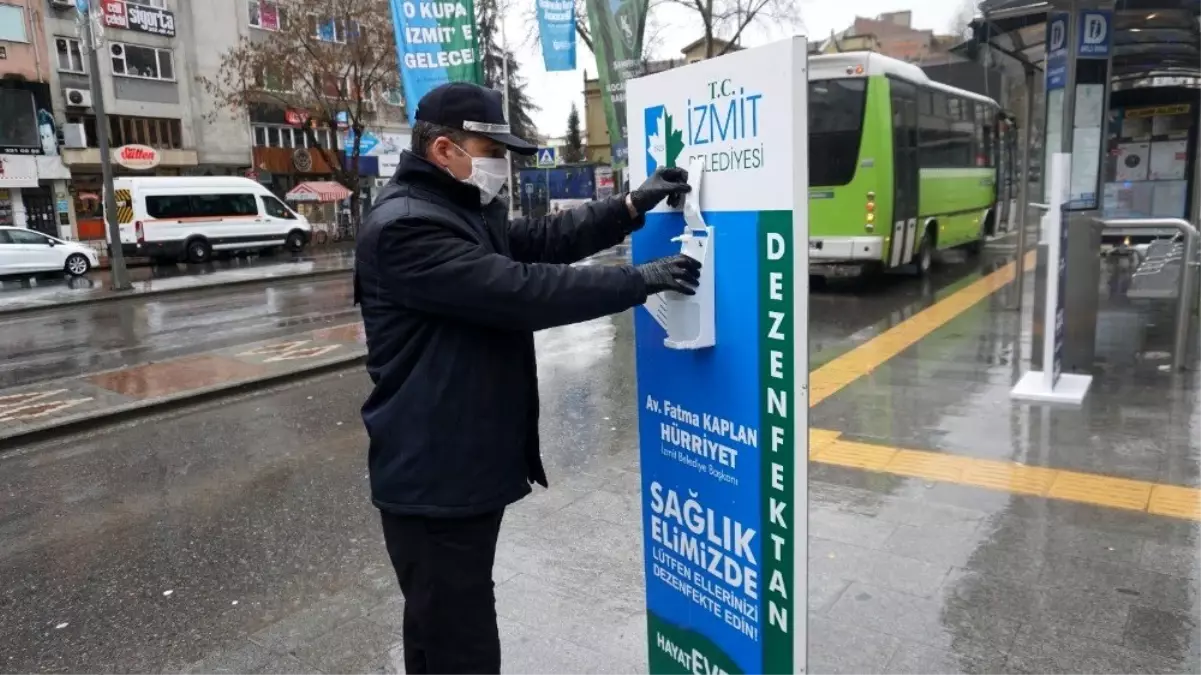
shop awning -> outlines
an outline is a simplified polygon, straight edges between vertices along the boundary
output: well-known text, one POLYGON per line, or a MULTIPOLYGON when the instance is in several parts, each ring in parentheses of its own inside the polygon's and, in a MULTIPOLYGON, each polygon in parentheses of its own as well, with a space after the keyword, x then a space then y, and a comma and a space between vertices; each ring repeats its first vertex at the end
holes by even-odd
POLYGON ((348 198, 351 194, 350 190, 338 183, 331 181, 315 181, 301 183, 286 194, 286 200, 300 202, 335 202, 348 198))

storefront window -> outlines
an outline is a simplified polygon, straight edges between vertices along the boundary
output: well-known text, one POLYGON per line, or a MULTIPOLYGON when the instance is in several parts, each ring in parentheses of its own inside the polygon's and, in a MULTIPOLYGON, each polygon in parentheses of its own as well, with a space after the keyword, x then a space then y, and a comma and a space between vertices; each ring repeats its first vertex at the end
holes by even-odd
POLYGON ((11 226, 14 224, 13 217, 13 209, 11 193, 8 189, 0 189, 0 226, 11 226))
POLYGON ((0 126, 0 147, 24 147, 35 148, 40 147, 39 133, 36 119, 33 93, 24 89, 0 88, 0 120, 5 121, 0 126))

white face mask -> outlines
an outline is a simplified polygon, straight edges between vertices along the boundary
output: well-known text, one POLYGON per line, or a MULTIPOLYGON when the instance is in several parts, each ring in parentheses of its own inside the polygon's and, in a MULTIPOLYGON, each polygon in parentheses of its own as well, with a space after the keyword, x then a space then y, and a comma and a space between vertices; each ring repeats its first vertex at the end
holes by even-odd
POLYGON ((459 150, 471 158, 472 170, 469 176, 461 180, 465 183, 477 187, 481 195, 481 204, 488 204, 498 195, 508 181, 507 159, 503 158, 479 157, 472 156, 460 147, 456 145, 459 150))

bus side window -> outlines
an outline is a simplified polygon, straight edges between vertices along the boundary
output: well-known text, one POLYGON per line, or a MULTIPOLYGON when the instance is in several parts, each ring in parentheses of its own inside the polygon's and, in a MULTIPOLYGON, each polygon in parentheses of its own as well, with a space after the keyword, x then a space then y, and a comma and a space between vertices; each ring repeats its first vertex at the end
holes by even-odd
POLYGON ((947 94, 943 92, 933 92, 933 114, 939 117, 946 118, 950 118, 950 103, 947 94))

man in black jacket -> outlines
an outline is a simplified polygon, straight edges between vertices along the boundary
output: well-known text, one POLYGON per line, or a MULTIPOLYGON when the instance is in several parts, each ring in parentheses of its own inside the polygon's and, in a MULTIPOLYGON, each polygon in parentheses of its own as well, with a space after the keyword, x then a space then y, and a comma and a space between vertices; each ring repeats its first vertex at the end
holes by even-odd
POLYGON ((619 243, 643 222, 642 214, 666 198, 680 199, 689 190, 683 169, 664 169, 636 191, 544 218, 508 220, 508 205, 496 197, 507 181, 506 150, 531 155, 537 148, 509 134, 500 93, 462 82, 432 89, 418 104, 411 151, 402 154, 397 171, 367 217, 356 248, 355 295, 362 308, 368 347, 368 371, 375 386, 361 412, 370 438, 369 465, 373 502, 381 511, 386 544, 405 599, 404 654, 408 673, 499 673, 501 658, 491 574, 503 508, 529 494, 531 482, 548 485, 539 450, 534 331, 596 318, 643 304, 650 294, 670 290, 691 295, 699 277, 699 262, 679 255, 639 266, 571 266, 577 261, 619 243))

